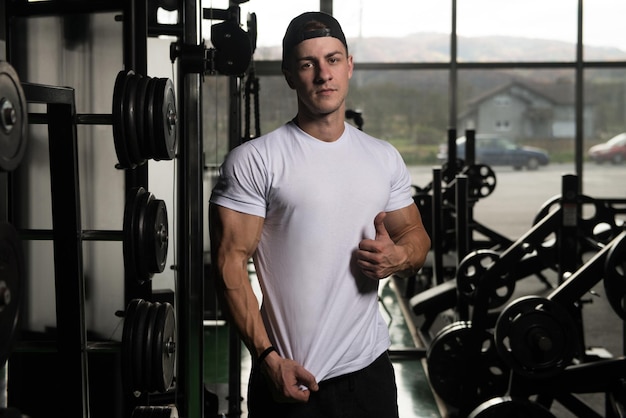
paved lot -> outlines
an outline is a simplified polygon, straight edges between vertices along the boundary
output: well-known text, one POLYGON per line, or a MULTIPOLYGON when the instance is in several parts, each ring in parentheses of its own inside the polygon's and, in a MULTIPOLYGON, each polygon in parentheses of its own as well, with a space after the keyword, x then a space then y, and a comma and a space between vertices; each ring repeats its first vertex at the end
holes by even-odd
MULTIPOLYGON (((477 202, 474 208, 474 219, 510 238, 515 239, 525 233, 532 225, 535 217, 544 203, 553 197, 561 194, 561 185, 563 174, 576 174, 574 164, 552 164, 535 171, 516 171, 508 167, 493 167, 496 178, 496 185, 493 193, 477 202)), ((592 164, 584 164, 583 171, 583 194, 595 198, 626 198, 626 165, 613 166, 608 164, 600 165, 592 164)), ((422 187, 432 182, 432 167, 410 167, 414 184, 422 187)))

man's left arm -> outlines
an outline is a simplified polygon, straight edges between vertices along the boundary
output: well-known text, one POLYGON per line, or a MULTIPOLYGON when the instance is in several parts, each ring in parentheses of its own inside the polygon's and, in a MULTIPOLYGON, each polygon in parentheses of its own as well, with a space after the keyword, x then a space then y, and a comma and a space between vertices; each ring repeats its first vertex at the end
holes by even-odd
POLYGON ((382 279, 394 274, 405 276, 415 275, 424 264, 431 245, 430 239, 423 225, 419 211, 415 203, 395 211, 379 213, 374 220, 376 235, 374 239, 365 239, 360 242, 357 252, 357 262, 364 274, 373 279, 382 279))

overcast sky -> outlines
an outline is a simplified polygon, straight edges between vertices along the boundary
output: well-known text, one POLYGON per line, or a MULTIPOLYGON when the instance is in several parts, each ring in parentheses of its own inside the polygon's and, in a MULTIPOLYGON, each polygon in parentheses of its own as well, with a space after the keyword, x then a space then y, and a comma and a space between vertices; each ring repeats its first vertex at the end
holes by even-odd
MULTIPOLYGON (((558 40, 575 43, 578 0, 457 0, 457 32, 459 36, 503 35, 558 40)), ((398 36, 421 32, 449 33, 451 28, 451 2, 440 0, 396 0, 392 1, 370 0, 336 0, 333 12, 341 22, 347 37, 398 36)), ((241 21, 245 25, 248 12, 254 12, 257 18, 258 30, 257 45, 262 46, 279 45, 290 19, 303 11, 319 9, 319 0, 286 1, 282 0, 249 0, 240 5, 242 13, 241 21)), ((593 0, 585 2, 584 41, 588 45, 616 47, 626 52, 626 37, 623 30, 626 7, 626 0, 593 0)), ((228 5, 228 0, 203 0, 203 8, 225 9, 228 5)), ((204 38, 209 33, 203 28, 204 38)))

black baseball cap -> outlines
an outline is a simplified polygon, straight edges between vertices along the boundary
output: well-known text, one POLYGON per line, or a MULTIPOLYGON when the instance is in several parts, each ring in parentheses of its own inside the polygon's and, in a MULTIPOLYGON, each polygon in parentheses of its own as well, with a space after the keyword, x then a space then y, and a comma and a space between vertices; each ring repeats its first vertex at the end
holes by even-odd
POLYGON ((306 12, 292 19, 287 29, 283 41, 283 46, 282 67, 285 68, 287 59, 292 50, 296 45, 305 40, 320 37, 333 37, 339 40, 343 43, 347 50, 348 48, 345 36, 339 22, 332 16, 323 12, 306 12), (319 22, 326 28, 320 29, 307 29, 307 25, 313 22, 319 22))

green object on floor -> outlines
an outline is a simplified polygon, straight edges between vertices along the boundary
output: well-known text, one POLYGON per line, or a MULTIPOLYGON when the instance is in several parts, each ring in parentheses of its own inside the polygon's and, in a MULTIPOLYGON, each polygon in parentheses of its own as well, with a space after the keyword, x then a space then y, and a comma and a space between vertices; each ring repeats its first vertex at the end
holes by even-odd
POLYGON ((204 326, 204 381, 212 383, 228 383, 229 379, 228 365, 229 365, 229 325, 217 325, 215 326, 204 326))
MULTIPOLYGON (((394 365, 398 390, 398 397, 399 417, 404 418, 440 418, 441 414, 436 403, 420 358, 416 355, 415 357, 403 355, 391 357, 394 365)), ((391 342, 391 351, 398 350, 409 350, 416 347, 411 333, 409 329, 409 325, 401 308, 399 298, 399 292, 393 287, 397 282, 390 281, 384 283, 379 294, 382 313, 389 326, 391 342)))

